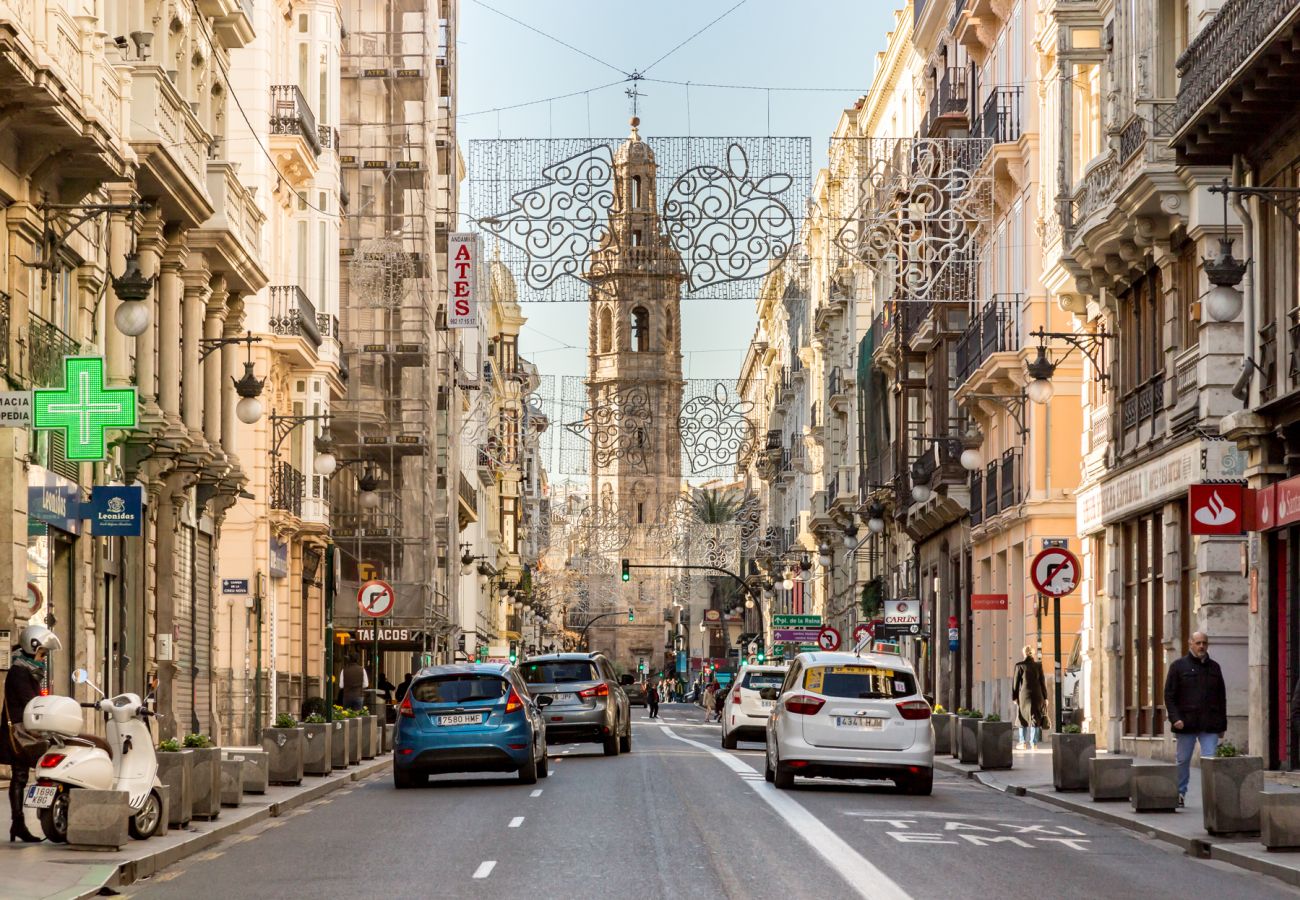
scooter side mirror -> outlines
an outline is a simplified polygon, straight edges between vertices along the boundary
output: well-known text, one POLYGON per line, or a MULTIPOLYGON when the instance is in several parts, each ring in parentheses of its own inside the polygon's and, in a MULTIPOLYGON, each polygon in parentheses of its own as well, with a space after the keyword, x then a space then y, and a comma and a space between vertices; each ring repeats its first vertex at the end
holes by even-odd
POLYGON ((89 674, 87 670, 83 668, 78 668, 71 673, 71 678, 74 684, 83 684, 89 682, 89 674))

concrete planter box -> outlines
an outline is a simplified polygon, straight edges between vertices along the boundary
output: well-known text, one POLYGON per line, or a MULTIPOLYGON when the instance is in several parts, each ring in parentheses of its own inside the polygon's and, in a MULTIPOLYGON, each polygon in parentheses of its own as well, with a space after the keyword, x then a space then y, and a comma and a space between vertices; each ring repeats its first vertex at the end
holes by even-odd
POLYGON ((244 764, 241 760, 223 759, 220 764, 221 782, 220 798, 222 806, 237 807, 241 805, 243 797, 243 772, 244 764))
POLYGON ((304 734, 303 772, 309 775, 326 775, 331 772, 333 760, 332 749, 332 737, 333 729, 331 723, 323 724, 306 724, 302 726, 304 734))
POLYGON ((333 769, 345 769, 348 764, 348 745, 346 720, 336 719, 329 723, 331 730, 331 763, 333 769))
POLYGON ((951 749, 951 733, 955 716, 951 714, 945 713, 943 714, 932 714, 931 719, 933 732, 935 752, 938 754, 949 753, 951 749))
POLYGON ((1096 744, 1095 735, 1084 733, 1071 734, 1053 733, 1051 737, 1053 778, 1054 789, 1059 792, 1074 791, 1084 791, 1089 789, 1089 773, 1090 761, 1096 756, 1096 744))
POLYGON ((957 737, 957 751, 953 754, 960 762, 974 764, 979 762, 979 731, 980 719, 965 717, 958 717, 956 733, 957 737))
POLYGON ((1106 755, 1108 756, 1095 756, 1088 761, 1090 798, 1094 801, 1108 801, 1129 800, 1131 792, 1132 757, 1106 755))
POLYGON ((376 717, 368 715, 359 719, 361 730, 361 759, 373 759, 376 754, 376 717))
POLYGON ((391 753, 392 751, 395 728, 395 724, 384 724, 382 727, 383 741, 382 749, 384 753, 391 753))
POLYGON ((346 721, 348 752, 348 765, 355 765, 360 763, 362 758, 362 718, 351 718, 346 721))
POLYGON ((216 819, 220 813, 221 801, 221 751, 219 747, 192 748, 194 762, 193 767, 191 805, 193 817, 209 820, 216 819))
POLYGON ((1204 827, 1209 834, 1217 835, 1258 833, 1261 829, 1261 793, 1264 785, 1262 757, 1250 756, 1233 757, 1204 757, 1200 759, 1204 827))
POLYGON ((224 760, 240 763, 242 774, 242 792, 246 794, 265 794, 269 783, 269 757, 265 750, 257 749, 242 749, 224 750, 224 760))
POLYGON ((1300 791, 1268 791, 1260 794, 1260 809, 1261 841, 1267 850, 1300 850, 1300 791))
POLYGON ((268 779, 271 784, 286 784, 295 785, 301 783, 303 776, 304 739, 302 727, 286 728, 264 728, 261 745, 268 755, 268 779))
POLYGON ((981 769, 1011 769, 1013 762, 1013 726, 1011 722, 1003 722, 977 721, 977 759, 981 769))
POLYGON ((1178 799, 1177 782, 1178 777, 1176 764, 1170 763, 1160 763, 1144 762, 1133 764, 1131 769, 1130 800, 1134 812, 1173 812, 1177 810, 1178 799))
POLYGON ((170 793, 170 802, 168 826, 172 828, 184 828, 192 819, 192 793, 194 750, 182 750, 175 752, 165 752, 159 751, 156 755, 158 763, 158 778, 161 783, 168 786, 170 793))
POLYGON ((960 739, 961 727, 960 729, 961 718, 953 714, 949 727, 949 740, 943 751, 954 758, 960 758, 960 739))
POLYGON ((72 846, 119 849, 130 842, 128 824, 131 810, 128 791, 77 789, 69 793, 67 815, 67 843, 72 846))

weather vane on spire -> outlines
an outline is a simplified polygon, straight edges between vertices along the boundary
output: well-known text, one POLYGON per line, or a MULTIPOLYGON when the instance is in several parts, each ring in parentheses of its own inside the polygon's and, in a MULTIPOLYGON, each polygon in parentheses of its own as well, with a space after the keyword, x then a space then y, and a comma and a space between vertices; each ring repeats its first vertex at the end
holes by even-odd
POLYGON ((625 90, 625 95, 631 100, 631 112, 633 117, 639 117, 639 97, 646 96, 640 92, 637 83, 645 76, 634 70, 628 78, 632 82, 632 86, 625 90))

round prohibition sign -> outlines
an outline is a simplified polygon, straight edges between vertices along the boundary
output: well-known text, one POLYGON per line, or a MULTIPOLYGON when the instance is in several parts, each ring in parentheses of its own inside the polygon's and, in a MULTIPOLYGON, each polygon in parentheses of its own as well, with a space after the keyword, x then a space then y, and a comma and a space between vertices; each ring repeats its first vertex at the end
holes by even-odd
POLYGON ((828 651, 833 651, 838 649, 840 645, 841 639, 840 633, 833 627, 826 625, 819 631, 817 639, 818 646, 823 650, 828 651))
POLYGON ((395 592, 389 584, 380 580, 372 580, 362 584, 358 592, 358 604, 361 612, 367 616, 378 618, 387 615, 392 611, 395 601, 395 592))
POLYGON ((855 646, 859 644, 864 640, 869 640, 874 638, 875 627, 873 623, 868 622, 855 625, 853 632, 853 638, 855 646))
POLYGON ((1035 556, 1031 564, 1031 579, 1035 587, 1041 594, 1052 597, 1060 597, 1071 593, 1077 588, 1080 578, 1081 567, 1078 559, 1072 552, 1063 548, 1049 548, 1041 551, 1035 556))

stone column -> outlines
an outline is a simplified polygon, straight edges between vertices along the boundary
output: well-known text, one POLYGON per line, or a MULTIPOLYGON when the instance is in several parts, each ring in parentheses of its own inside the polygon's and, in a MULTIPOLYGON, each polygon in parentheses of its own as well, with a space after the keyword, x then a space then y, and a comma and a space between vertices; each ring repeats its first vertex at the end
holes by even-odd
MULTIPOLYGON (((224 356, 224 348, 219 348, 210 352, 203 363, 203 435, 211 447, 216 448, 222 443, 222 380, 224 356)), ((223 333, 228 295, 224 276, 217 276, 212 279, 203 324, 203 337, 209 341, 220 339, 223 333)))
MULTIPOLYGON (((136 340, 136 377, 141 407, 141 420, 157 419, 160 413, 157 396, 157 378, 158 328, 162 303, 161 286, 156 280, 153 291, 153 314, 150 325, 136 340)), ((151 210, 144 218, 137 241, 141 270, 146 277, 155 278, 160 275, 163 255, 166 246, 163 234, 163 224, 156 210, 151 210)))
MULTIPOLYGON (((111 279, 120 276, 125 270, 125 255, 133 246, 134 236, 127 214, 115 214, 110 217, 108 246, 109 250, 107 278, 110 282, 107 289, 103 323, 107 378, 109 385, 120 386, 130 384, 130 338, 118 330, 113 319, 120 303, 111 285, 111 279)), ((127 203, 134 199, 133 191, 113 190, 108 193, 112 203, 127 203)))
POLYGON ((196 443, 201 443, 204 423, 204 394, 205 380, 200 356, 201 352, 200 340, 205 334, 206 307, 212 292, 209 282, 211 276, 202 253, 189 258, 184 275, 184 296, 182 312, 182 409, 185 428, 196 443))
POLYGON ((158 403, 169 426, 179 426, 181 418, 182 349, 182 326, 181 317, 184 286, 182 277, 187 251, 183 238, 170 240, 163 256, 159 285, 158 366, 158 403))
MULTIPOLYGON (((236 401, 232 388, 229 394, 225 393, 225 385, 231 384, 230 379, 242 378, 241 345, 227 345, 222 348, 219 355, 221 371, 220 380, 223 392, 220 400, 221 444, 228 458, 234 463, 238 464, 237 441, 238 421, 235 414, 236 401)), ((232 296, 222 332, 223 337, 230 338, 239 336, 244 320, 244 301, 232 296)))

